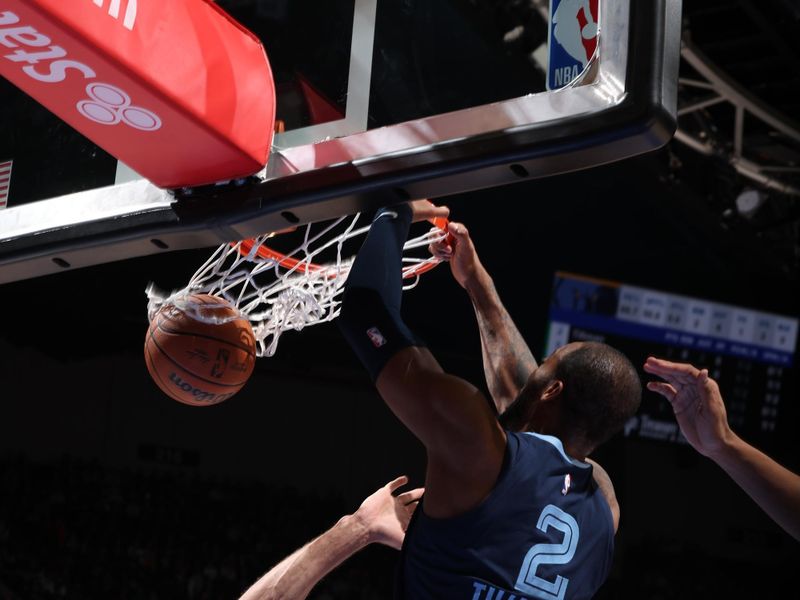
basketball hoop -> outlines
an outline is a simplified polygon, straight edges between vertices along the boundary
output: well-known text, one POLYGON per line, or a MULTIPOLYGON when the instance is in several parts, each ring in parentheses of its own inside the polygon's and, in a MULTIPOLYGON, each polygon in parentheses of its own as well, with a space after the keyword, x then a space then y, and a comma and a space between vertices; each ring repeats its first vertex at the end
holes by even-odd
MULTIPOLYGON (((322 223, 314 223, 220 246, 192 277, 186 287, 168 295, 160 293, 151 282, 147 289, 148 316, 151 321, 162 306, 172 304, 179 306, 195 319, 205 322, 218 322, 214 316, 187 301, 189 295, 202 293, 224 298, 251 322, 257 345, 256 355, 260 357, 274 356, 281 333, 333 320, 339 315, 342 291, 357 251, 349 242, 368 233, 369 225, 358 227, 361 213, 322 223), (290 251, 279 251, 266 243, 274 244, 287 233, 301 238, 290 251)), ((446 238, 447 219, 440 218, 433 221, 435 227, 426 233, 408 240, 404 246, 402 276, 405 282, 404 291, 417 286, 419 276, 435 267, 441 260, 427 254, 428 244, 446 238)))

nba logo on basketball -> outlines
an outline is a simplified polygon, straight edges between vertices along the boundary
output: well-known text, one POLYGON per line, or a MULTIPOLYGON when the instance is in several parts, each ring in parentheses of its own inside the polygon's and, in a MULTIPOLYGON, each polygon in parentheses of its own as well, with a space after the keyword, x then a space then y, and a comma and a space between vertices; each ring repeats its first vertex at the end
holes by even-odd
POLYGON ((596 50, 598 37, 598 11, 599 0, 551 0, 548 45, 547 90, 560 89, 576 79, 588 65, 596 50))

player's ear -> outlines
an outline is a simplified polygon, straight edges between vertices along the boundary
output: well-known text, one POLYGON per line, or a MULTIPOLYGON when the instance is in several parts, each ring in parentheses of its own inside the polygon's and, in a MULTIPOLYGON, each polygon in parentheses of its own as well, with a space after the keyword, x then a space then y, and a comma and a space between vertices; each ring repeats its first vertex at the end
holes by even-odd
POLYGON ((558 397, 562 392, 564 388, 564 385, 562 381, 557 379, 554 379, 548 383, 541 395, 540 401, 547 401, 552 400, 558 397))

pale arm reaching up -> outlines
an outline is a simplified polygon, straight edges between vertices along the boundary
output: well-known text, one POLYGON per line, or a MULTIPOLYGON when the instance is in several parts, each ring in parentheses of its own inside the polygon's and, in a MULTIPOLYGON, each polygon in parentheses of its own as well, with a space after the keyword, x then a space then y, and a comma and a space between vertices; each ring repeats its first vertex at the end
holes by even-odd
POLYGON ((303 600, 318 582, 345 560, 371 543, 380 543, 396 549, 400 548, 410 519, 424 490, 417 489, 394 496, 393 492, 407 483, 408 479, 403 475, 379 489, 365 500, 354 514, 342 518, 329 530, 279 563, 257 581, 241 596, 240 600, 303 600))
POLYGON ((645 371, 663 378, 666 382, 648 382, 647 387, 665 397, 671 403, 681 430, 688 441, 697 451, 713 460, 777 523, 796 539, 800 540, 800 477, 741 439, 729 428, 724 404, 717 383, 709 377, 707 369, 700 370, 689 364, 676 363, 649 357, 644 366, 645 371))

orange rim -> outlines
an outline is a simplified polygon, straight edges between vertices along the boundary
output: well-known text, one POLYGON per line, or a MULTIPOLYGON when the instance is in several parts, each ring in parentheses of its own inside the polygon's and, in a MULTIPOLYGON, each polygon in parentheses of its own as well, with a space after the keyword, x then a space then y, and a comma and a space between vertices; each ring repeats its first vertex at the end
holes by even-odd
MULTIPOLYGON (((275 261, 279 266, 288 270, 295 270, 301 273, 315 272, 325 268, 321 265, 306 262, 286 255, 262 244, 257 249, 255 255, 262 259, 275 261)), ((433 269, 439 263, 431 262, 416 267, 412 265, 404 268, 403 278, 416 277, 433 269)), ((238 250, 241 255, 249 257, 255 243, 255 239, 246 239, 241 241, 238 250)), ((447 231, 449 220, 443 217, 428 220, 442 231, 447 231)), ((231 242, 231 246, 236 246, 237 242, 231 242)))

